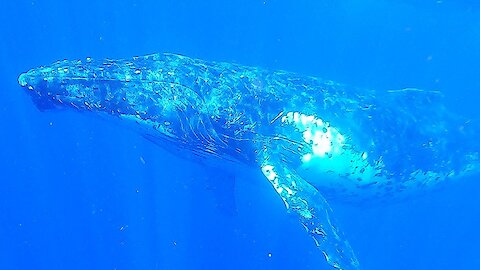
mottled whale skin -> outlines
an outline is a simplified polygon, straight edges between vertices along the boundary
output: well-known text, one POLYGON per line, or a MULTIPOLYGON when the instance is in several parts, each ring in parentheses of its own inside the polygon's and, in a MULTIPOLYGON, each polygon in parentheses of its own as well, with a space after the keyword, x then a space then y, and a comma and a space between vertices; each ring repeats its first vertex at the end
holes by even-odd
POLYGON ((471 122, 463 120, 450 112, 442 105, 440 92, 409 89, 376 92, 366 89, 359 89, 331 81, 283 71, 272 71, 229 63, 211 62, 165 53, 119 60, 63 60, 48 66, 32 69, 20 75, 19 84, 26 89, 39 109, 69 108, 93 113, 133 124, 140 134, 166 149, 195 160, 219 167, 228 161, 234 164, 243 164, 260 170, 284 202, 288 211, 297 217, 331 266, 337 269, 359 269, 359 264, 352 249, 336 227, 327 200, 354 201, 393 199, 423 190, 442 182, 478 172, 480 168, 479 145, 476 139, 480 129, 471 122))

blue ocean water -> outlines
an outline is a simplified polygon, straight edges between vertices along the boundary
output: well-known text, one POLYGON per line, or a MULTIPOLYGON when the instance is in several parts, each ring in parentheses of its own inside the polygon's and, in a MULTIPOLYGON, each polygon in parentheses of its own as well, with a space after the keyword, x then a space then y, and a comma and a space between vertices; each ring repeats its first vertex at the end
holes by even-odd
MULTIPOLYGON (((27 69, 65 58, 119 58, 156 52, 173 52, 208 60, 225 61, 274 69, 282 69, 376 89, 398 89, 408 87, 442 90, 452 110, 473 119, 479 116, 480 86, 480 6, 472 0, 416 1, 410 0, 370 1, 348 0, 305 1, 268 0, 200 1, 4 1, 0 1, 0 76, 2 84, 0 92, 0 176, 3 190, 0 200, 0 269, 330 269, 298 223, 285 213, 283 205, 259 173, 251 172, 236 179, 237 215, 223 213, 212 193, 222 188, 204 179, 216 176, 216 172, 168 154, 135 133, 105 121, 74 112, 39 112, 17 84, 17 76, 27 69)), ((363 269, 480 269, 479 242, 480 211, 479 184, 474 176, 426 195, 398 203, 367 206, 332 204, 341 228, 357 254, 363 269)))

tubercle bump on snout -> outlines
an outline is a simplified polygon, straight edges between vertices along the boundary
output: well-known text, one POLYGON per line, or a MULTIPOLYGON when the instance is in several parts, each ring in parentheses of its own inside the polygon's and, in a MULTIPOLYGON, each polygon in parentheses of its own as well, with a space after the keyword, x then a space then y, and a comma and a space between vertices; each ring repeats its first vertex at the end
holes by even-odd
POLYGON ((23 87, 27 86, 28 82, 27 84, 27 73, 23 73, 21 74, 20 74, 18 78, 18 83, 21 84, 19 85, 23 87))

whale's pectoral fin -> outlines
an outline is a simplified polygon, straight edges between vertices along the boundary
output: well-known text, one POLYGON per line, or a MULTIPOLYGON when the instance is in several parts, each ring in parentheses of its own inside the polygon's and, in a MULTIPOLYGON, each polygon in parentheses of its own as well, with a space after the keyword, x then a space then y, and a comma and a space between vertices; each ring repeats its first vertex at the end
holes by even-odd
POLYGON ((320 249, 329 264, 336 269, 359 269, 359 264, 350 245, 343 237, 335 225, 332 216, 332 211, 329 205, 322 195, 311 185, 288 168, 287 164, 269 155, 267 150, 263 158, 259 161, 261 166, 262 172, 283 200, 288 211, 297 217, 308 233, 314 240, 317 248, 320 249))

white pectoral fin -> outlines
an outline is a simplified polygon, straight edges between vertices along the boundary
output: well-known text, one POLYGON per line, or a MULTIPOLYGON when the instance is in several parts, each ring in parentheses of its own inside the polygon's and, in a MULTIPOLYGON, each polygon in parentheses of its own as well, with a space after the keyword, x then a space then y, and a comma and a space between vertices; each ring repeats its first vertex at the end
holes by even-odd
POLYGON ((284 202, 288 211, 297 217, 308 233, 313 239, 317 247, 323 254, 330 265, 336 269, 348 270, 353 269, 359 269, 359 264, 349 243, 344 239, 332 220, 332 210, 322 195, 310 184, 292 172, 281 162, 269 158, 264 160, 261 166, 262 172, 280 196, 284 202))

